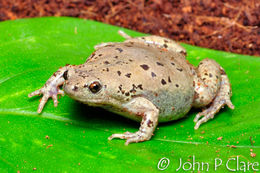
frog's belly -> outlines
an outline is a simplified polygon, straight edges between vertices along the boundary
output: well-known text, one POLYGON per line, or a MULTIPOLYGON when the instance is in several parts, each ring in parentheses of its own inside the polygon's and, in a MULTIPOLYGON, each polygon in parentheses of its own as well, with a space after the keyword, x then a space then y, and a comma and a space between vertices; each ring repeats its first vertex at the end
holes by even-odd
POLYGON ((159 118, 159 122, 166 122, 179 119, 186 115, 189 110, 191 109, 193 100, 194 94, 193 90, 186 90, 186 92, 176 92, 172 93, 166 92, 162 92, 155 98, 151 98, 151 100, 156 106, 160 111, 159 118))
MULTIPOLYGON (((193 90, 188 91, 190 92, 184 93, 179 93, 171 94, 167 92, 163 92, 159 94, 156 98, 154 97, 148 98, 150 96, 146 96, 148 99, 153 102, 160 111, 159 114, 159 122, 166 122, 179 119, 185 116, 190 109, 191 109, 193 100, 194 92, 192 92, 193 90)), ((139 122, 141 122, 142 118, 141 116, 131 114, 128 112, 123 110, 117 109, 119 110, 112 108, 114 109, 107 109, 110 111, 121 115, 125 117, 133 120, 139 122)))
MULTIPOLYGON (((192 106, 194 96, 193 87, 188 87, 183 90, 181 90, 172 92, 166 91, 157 92, 159 96, 155 97, 154 98, 154 93, 148 92, 150 93, 144 93, 144 97, 151 101, 159 110, 159 122, 166 122, 179 119, 185 116, 192 106)), ((133 120, 139 122, 141 122, 142 118, 140 115, 134 115, 134 114, 124 110, 124 109, 112 107, 108 106, 109 107, 103 107, 106 109, 117 114, 119 114, 125 117, 133 120)))

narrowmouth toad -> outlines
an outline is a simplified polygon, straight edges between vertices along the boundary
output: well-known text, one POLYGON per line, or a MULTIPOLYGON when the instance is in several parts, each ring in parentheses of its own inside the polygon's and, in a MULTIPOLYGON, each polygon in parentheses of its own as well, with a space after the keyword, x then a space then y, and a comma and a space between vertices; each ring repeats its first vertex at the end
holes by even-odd
POLYGON ((193 107, 200 108, 207 108, 197 114, 194 120, 196 130, 202 124, 213 118, 216 113, 225 105, 234 110, 234 107, 230 100, 231 94, 231 89, 229 80, 223 68, 213 60, 209 59, 205 59, 201 61, 198 67, 195 67, 188 62, 185 57, 186 53, 185 49, 172 40, 157 36, 149 36, 133 38, 122 31, 118 33, 127 39, 123 42, 113 42, 103 43, 95 46, 95 52, 91 54, 85 63, 80 65, 68 65, 61 68, 50 77, 42 88, 31 93, 28 97, 43 94, 38 109, 39 114, 50 97, 54 100, 54 106, 58 105, 57 95, 66 93, 71 98, 91 106, 99 106, 141 123, 139 130, 135 133, 127 132, 120 134, 114 134, 108 138, 111 139, 115 138, 126 139, 126 145, 130 143, 149 140, 152 136, 158 122, 165 122, 179 119, 186 115, 189 110, 193 107), (63 85, 64 91, 58 88, 63 85))

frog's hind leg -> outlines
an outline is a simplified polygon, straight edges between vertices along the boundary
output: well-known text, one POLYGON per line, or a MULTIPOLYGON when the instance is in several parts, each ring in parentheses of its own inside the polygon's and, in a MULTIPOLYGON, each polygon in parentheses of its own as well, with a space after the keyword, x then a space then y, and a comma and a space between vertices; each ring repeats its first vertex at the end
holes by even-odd
POLYGON ((210 119, 213 119, 215 114, 226 104, 229 108, 234 109, 234 107, 230 99, 230 98, 232 94, 229 80, 223 68, 217 63, 214 60, 206 59, 202 61, 197 69, 198 78, 195 78, 195 94, 194 107, 202 107, 209 106, 208 108, 197 114, 194 120, 195 123, 196 121, 195 129, 198 129, 201 124, 206 122, 210 119))
MULTIPOLYGON (((115 44, 119 42, 107 42, 105 43, 101 43, 97 45, 94 46, 95 51, 96 50, 103 47, 110 47, 108 46, 113 47, 114 45, 115 44)), ((120 35, 124 38, 128 40, 128 39, 132 39, 133 38, 124 32, 125 31, 119 30, 118 33, 120 35)))
POLYGON ((149 46, 154 46, 154 47, 162 49, 168 51, 172 51, 180 53, 184 55, 186 55, 186 50, 180 45, 176 42, 170 39, 158 36, 152 35, 148 36, 136 37, 134 38, 125 33, 124 31, 120 30, 118 32, 121 36, 125 38, 126 40, 125 42, 139 43, 148 45, 149 46))
POLYGON ((96 50, 103 47, 114 47, 114 44, 119 42, 107 42, 105 43, 101 43, 97 45, 94 46, 95 51, 96 50))

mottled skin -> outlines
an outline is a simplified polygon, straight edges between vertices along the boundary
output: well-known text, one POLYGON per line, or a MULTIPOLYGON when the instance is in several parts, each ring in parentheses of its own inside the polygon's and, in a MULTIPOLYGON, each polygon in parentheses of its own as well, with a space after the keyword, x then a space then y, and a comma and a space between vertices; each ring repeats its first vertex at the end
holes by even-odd
POLYGON ((134 133, 126 132, 123 134, 113 134, 109 139, 117 138, 126 139, 126 144, 148 140, 151 138, 158 122, 165 122, 178 119, 182 117, 193 107, 208 107, 205 110, 197 115, 194 120, 196 123, 195 130, 203 123, 214 117, 215 114, 226 104, 233 109, 234 107, 230 101, 231 93, 230 83, 222 67, 213 60, 207 59, 203 60, 197 68, 193 67, 185 58, 186 53, 185 49, 172 40, 156 36, 151 36, 132 38, 121 31, 118 32, 128 40, 122 43, 105 43, 95 46, 96 51, 90 56, 84 64, 75 66, 69 65, 61 68, 55 72, 42 88, 30 94, 29 97, 36 95, 44 94, 37 111, 40 113, 49 97, 53 98, 55 107, 57 104, 57 94, 65 94, 58 87, 63 85, 64 90, 71 98, 92 106, 99 106, 137 121, 141 121, 140 130, 134 133))

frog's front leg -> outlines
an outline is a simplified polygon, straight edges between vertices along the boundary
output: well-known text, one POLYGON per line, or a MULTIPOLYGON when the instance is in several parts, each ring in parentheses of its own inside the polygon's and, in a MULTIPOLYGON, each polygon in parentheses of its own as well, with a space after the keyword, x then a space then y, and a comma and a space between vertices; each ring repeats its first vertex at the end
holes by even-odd
POLYGON ((141 125, 138 131, 134 133, 126 132, 122 134, 115 134, 111 135, 108 139, 111 140, 114 138, 126 139, 125 145, 128 145, 129 143, 138 142, 149 140, 152 136, 155 129, 158 123, 159 110, 155 107, 153 103, 146 99, 141 97, 137 97, 132 100, 128 103, 123 106, 125 110, 134 116, 141 116, 142 118, 141 125))
POLYGON ((217 63, 214 60, 206 59, 202 61, 197 69, 197 75, 194 79, 195 83, 195 99, 193 105, 195 107, 202 107, 209 106, 209 107, 196 115, 194 122, 196 122, 195 129, 198 129, 201 124, 206 122, 210 119, 214 118, 214 115, 225 105, 232 109, 235 109, 230 99, 231 95, 232 95, 230 83, 228 78, 223 68, 217 63))
POLYGON ((43 87, 29 94, 28 97, 30 97, 43 94, 43 96, 38 107, 37 113, 41 113, 42 110, 47 101, 51 96, 53 98, 55 108, 58 104, 58 102, 57 95, 59 94, 64 95, 64 91, 59 88, 59 86, 63 85, 65 81, 67 73, 69 68, 71 68, 73 67, 69 65, 61 68, 57 71, 48 79, 43 87))

